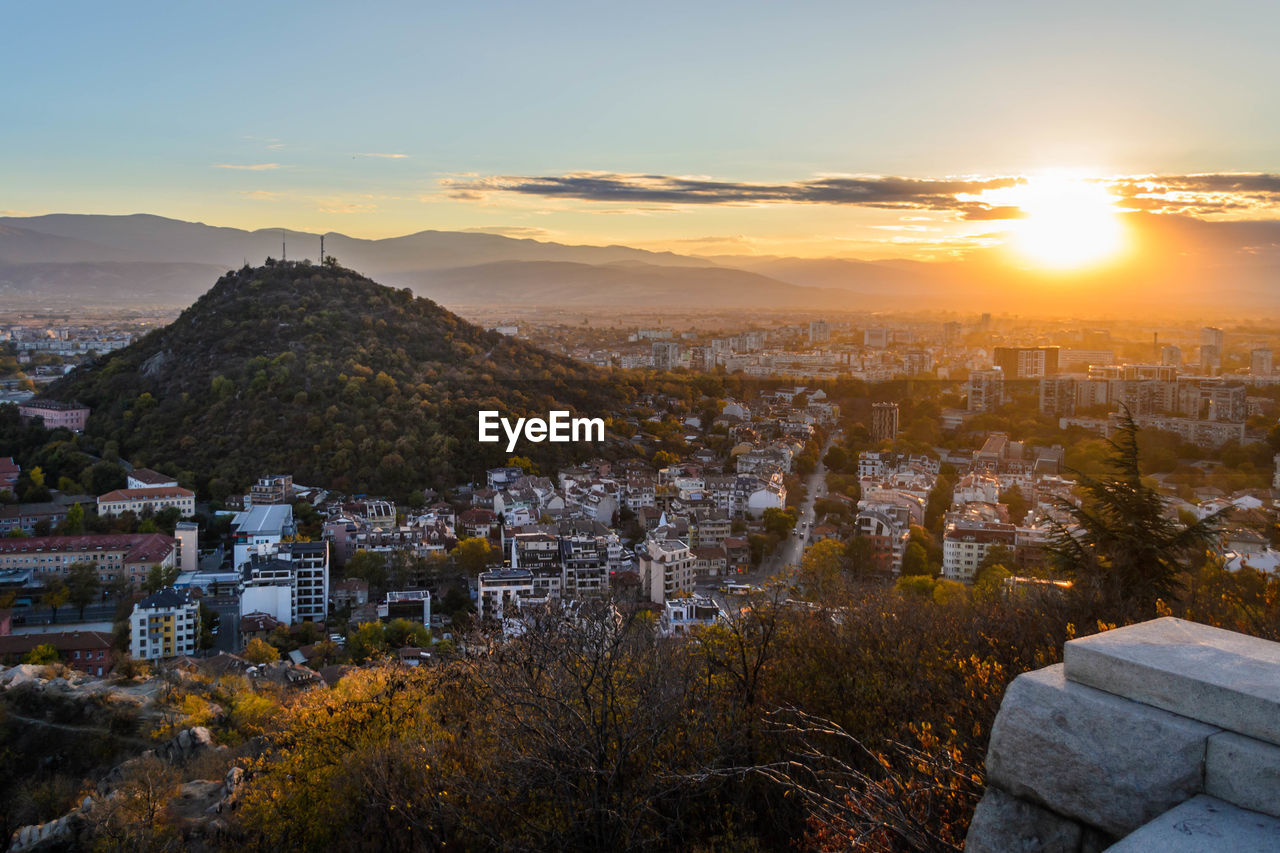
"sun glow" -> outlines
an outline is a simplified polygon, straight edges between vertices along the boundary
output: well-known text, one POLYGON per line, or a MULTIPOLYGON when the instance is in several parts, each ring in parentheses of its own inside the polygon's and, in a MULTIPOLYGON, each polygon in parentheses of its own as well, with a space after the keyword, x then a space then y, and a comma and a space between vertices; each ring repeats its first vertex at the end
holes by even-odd
POLYGON ((1014 221, 1010 230, 1012 248, 1025 258, 1042 267, 1061 270, 1070 270, 1102 262, 1118 254, 1125 244, 1124 229, 1115 206, 1117 199, 1103 184, 1080 178, 1061 175, 1045 175, 1031 178, 1026 183, 1007 189, 1001 202, 1018 206, 1024 217, 1014 221))

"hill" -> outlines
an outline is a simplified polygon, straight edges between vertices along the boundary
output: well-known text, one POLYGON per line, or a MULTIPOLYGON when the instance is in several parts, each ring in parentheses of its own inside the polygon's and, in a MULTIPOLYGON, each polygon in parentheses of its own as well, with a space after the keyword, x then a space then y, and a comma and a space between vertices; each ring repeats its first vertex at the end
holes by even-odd
MULTIPOLYGON (((472 478, 507 457, 500 446, 476 442, 477 411, 483 408, 528 415, 559 407, 601 417, 619 408, 623 391, 607 374, 473 325, 428 300, 378 284, 350 270, 290 262, 229 272, 170 325, 65 377, 50 389, 50 398, 83 401, 94 409, 85 433, 92 444, 115 442, 121 455, 139 464, 166 469, 214 497, 224 496, 271 471, 292 472, 298 481, 356 492, 369 491, 398 495, 472 478)), ((574 454, 600 453, 599 445, 544 444, 521 446, 543 461, 563 461, 574 454)))
POLYGON ((410 284, 417 291, 449 305, 472 306, 502 304, 587 306, 608 306, 633 309, 678 306, 681 310, 750 309, 793 309, 798 305, 814 309, 854 306, 849 294, 838 290, 799 286, 745 270, 717 267, 675 267, 636 263, 600 265, 543 261, 507 261, 396 276, 399 283, 410 284))

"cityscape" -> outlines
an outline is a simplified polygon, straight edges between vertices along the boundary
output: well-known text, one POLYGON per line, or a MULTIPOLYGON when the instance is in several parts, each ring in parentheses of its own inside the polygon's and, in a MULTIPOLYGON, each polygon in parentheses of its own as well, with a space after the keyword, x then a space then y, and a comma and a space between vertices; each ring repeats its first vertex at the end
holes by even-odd
POLYGON ((1280 851, 1280 177, 1272 8, 1248 2, 1146 13, 1089 3, 1059 14, 995 0, 972 8, 740 8, 714 2, 646 10, 492 3, 466 9, 325 3, 301 16, 235 3, 216 9, 16 9, 0 158, 0 748, 0 840, 8 851, 347 850, 1254 851, 1280 851))

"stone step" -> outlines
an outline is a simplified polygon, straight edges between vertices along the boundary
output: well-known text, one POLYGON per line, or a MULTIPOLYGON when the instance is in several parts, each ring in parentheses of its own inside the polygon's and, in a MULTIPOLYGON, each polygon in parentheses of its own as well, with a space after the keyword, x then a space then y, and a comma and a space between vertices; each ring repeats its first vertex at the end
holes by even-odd
POLYGON ((1207 795, 1199 795, 1157 817, 1107 849, 1107 853, 1276 853, 1280 848, 1280 820, 1234 806, 1207 795))
POLYGON ((1166 617, 1070 641, 1063 649, 1066 679, 1276 745, 1280 740, 1280 644, 1171 617, 1166 617))
POLYGON ((1114 837, 1123 836, 1202 790, 1207 740, 1219 730, 1202 723, 1067 680, 1062 664, 1019 675, 1008 687, 992 730, 986 762, 988 784, 1060 815, 1096 827, 1114 837))

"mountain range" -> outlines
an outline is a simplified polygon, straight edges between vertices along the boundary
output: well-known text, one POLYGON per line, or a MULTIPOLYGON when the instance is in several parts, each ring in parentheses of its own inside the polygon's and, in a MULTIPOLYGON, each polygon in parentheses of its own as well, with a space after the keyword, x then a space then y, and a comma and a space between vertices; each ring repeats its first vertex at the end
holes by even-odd
MULTIPOLYGON (((1129 214, 1125 220, 1134 237, 1128 257, 1108 267, 1072 274, 1018 268, 989 250, 937 262, 739 255, 703 257, 623 247, 574 245, 466 231, 426 231, 377 241, 326 233, 324 253, 383 282, 454 307, 488 306, 708 310, 985 310, 1106 315, 1139 312, 1276 313, 1275 287, 1280 283, 1280 222, 1209 222, 1173 215, 1129 214)), ((240 230, 141 214, 123 216, 52 214, 32 217, 0 217, 0 300, 15 306, 185 306, 192 303, 218 274, 272 257, 319 260, 320 236, 282 229, 240 230)))

